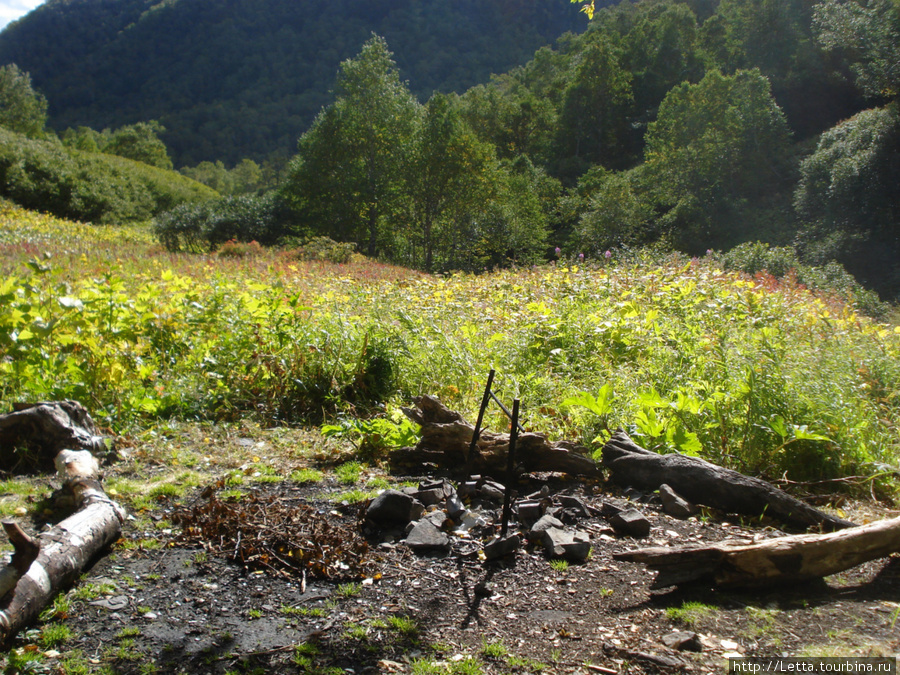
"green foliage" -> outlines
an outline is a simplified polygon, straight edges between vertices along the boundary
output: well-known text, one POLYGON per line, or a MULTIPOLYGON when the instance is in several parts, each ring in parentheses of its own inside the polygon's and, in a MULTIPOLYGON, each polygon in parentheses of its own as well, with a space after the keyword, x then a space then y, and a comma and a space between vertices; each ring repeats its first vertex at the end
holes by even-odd
POLYGON ((0 128, 0 193, 25 207, 48 212, 61 217, 100 223, 138 221, 146 220, 178 203, 206 199, 214 194, 205 187, 178 175, 126 159, 68 149, 55 141, 33 140, 0 128))
POLYGON ((801 178, 795 194, 795 207, 808 226, 803 241, 805 256, 816 263, 835 258, 866 283, 887 294, 896 294, 900 288, 900 271, 896 263, 900 250, 896 241, 896 224, 900 218, 900 204, 896 196, 896 187, 900 178, 900 117, 895 103, 885 107, 862 112, 822 135, 815 151, 801 164, 801 178))
POLYGON ((300 260, 329 262, 335 264, 345 264, 351 261, 355 248, 355 244, 350 242, 337 242, 326 236, 311 237, 307 242, 293 250, 294 255, 300 260))
POLYGON ((124 157, 166 170, 173 170, 173 165, 165 145, 159 137, 165 130, 156 120, 148 122, 142 122, 122 127, 116 130, 102 148, 103 152, 124 157))
POLYGON ((30 74, 21 71, 14 63, 0 67, 0 126, 12 131, 33 138, 43 135, 47 117, 47 102, 43 95, 33 89, 30 74))
POLYGON ((891 0, 853 0, 846 2, 826 0, 815 6, 815 25, 818 31, 818 38, 828 49, 840 51, 850 59, 860 87, 868 96, 879 99, 896 99, 900 92, 900 8, 891 0))
POLYGON ((161 120, 176 166, 195 166, 203 161, 223 161, 228 167, 247 157, 261 164, 272 154, 287 156, 295 151, 297 137, 333 99, 329 92, 338 63, 353 56, 373 32, 386 37, 397 53, 403 76, 423 102, 435 92, 459 92, 527 60, 534 50, 553 41, 564 32, 581 30, 587 22, 567 0, 526 0, 513 6, 501 0, 460 3, 425 0, 413 4, 359 3, 352 0, 226 0, 208 0, 204 3, 119 0, 114 7, 103 3, 47 4, 6 29, 0 47, 0 64, 15 62, 29 72, 51 102, 52 126, 58 129, 80 125, 115 128, 134 123, 136 116, 161 120))
MULTIPOLYGON (((172 256, 122 237, 117 249, 99 239, 105 230, 67 225, 18 210, 3 210, 4 275, 0 280, 0 402, 70 398, 92 401, 92 416, 117 430, 150 418, 235 419, 253 415, 268 423, 329 421, 337 434, 374 450, 413 443, 417 431, 394 412, 416 394, 437 393, 470 419, 476 413, 486 371, 499 363, 503 396, 524 401, 529 425, 554 437, 601 443, 607 431, 622 426, 647 448, 688 452, 754 475, 816 481, 859 475, 858 489, 893 490, 886 477, 898 464, 897 416, 900 409, 900 332, 865 318, 832 294, 816 295, 798 285, 790 273, 782 281, 760 272, 756 278, 724 271, 710 259, 692 261, 617 250, 603 265, 553 266, 436 277, 390 269, 365 260, 338 267, 297 261, 267 249, 249 258, 172 256), (52 257, 32 258, 37 246, 53 251, 52 257)), ((506 419, 493 411, 485 424, 502 429, 506 419)), ((339 499, 365 499, 372 493, 360 490, 339 499)), ((732 260, 765 258, 765 252, 749 252, 732 260)))
MULTIPOLYGON (((283 234, 282 226, 276 214, 277 196, 271 193, 262 197, 248 196, 227 197, 198 203, 184 203, 156 217, 154 224, 155 233, 165 248, 170 251, 202 252, 211 251, 230 242, 257 242, 263 244, 274 244, 283 234)), ((246 254, 245 247, 231 247, 235 254, 241 251, 246 254)))
POLYGON ((656 201, 667 211, 661 220, 669 230, 674 247, 690 252, 697 252, 724 244, 738 243, 744 235, 741 231, 729 232, 727 227, 740 228, 740 221, 729 223, 729 215, 742 200, 759 199, 784 180, 786 172, 786 153, 790 134, 785 118, 772 97, 768 81, 757 71, 740 71, 731 77, 712 70, 696 85, 683 84, 670 91, 661 105, 657 120, 648 127, 645 178, 656 201))
POLYGON ((180 169, 180 173, 208 186, 223 195, 234 195, 252 193, 264 187, 264 180, 262 168, 253 160, 244 158, 230 170, 226 169, 222 161, 211 162, 206 160, 193 167, 184 167, 180 169))

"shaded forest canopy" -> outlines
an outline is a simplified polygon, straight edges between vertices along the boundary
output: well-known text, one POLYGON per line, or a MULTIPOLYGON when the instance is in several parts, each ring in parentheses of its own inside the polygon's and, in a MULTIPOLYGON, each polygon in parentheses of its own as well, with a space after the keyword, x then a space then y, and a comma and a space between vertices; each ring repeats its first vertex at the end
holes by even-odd
POLYGON ((567 0, 366 0, 165 0, 51 0, 0 33, 0 64, 14 63, 32 75, 36 87, 50 100, 50 125, 60 130, 81 125, 101 129, 157 118, 167 130, 164 139, 177 166, 220 160, 232 165, 245 157, 260 161, 275 152, 292 155, 297 138, 331 99, 329 92, 339 62, 354 55, 373 31, 387 38, 411 87, 423 100, 436 91, 461 91, 525 61, 533 51, 569 30, 583 30, 588 20, 567 0))

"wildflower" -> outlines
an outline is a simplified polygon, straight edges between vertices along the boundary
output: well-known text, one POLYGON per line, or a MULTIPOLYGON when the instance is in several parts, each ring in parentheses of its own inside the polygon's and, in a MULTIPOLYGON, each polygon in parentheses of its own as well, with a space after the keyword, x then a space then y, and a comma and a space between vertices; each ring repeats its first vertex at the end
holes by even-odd
POLYGON ((560 247, 556 247, 555 249, 555 253, 556 257, 559 257, 561 254, 561 249, 560 247))
POLYGON ((578 258, 580 262, 583 262, 585 257, 583 253, 579 253, 578 258))
POLYGON ((604 254, 604 258, 608 260, 612 257, 612 254, 610 250, 606 250, 604 254))

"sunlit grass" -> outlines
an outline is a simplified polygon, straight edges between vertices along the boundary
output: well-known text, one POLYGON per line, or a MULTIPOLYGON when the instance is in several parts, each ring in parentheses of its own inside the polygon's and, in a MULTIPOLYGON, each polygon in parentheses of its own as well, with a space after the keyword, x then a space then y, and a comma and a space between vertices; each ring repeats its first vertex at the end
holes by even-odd
MULTIPOLYGON (((710 263, 653 261, 587 269, 562 265, 487 274, 432 277, 366 261, 344 265, 304 263, 270 250, 246 258, 170 255, 151 243, 145 230, 101 230, 41 216, 6 205, 0 211, 0 336, 0 406, 14 401, 72 398, 89 402, 93 417, 113 429, 135 429, 173 418, 227 421, 254 416, 268 426, 396 411, 418 393, 432 393, 473 419, 488 370, 500 363, 496 387, 504 399, 520 398, 527 428, 598 447, 613 428, 623 427, 646 447, 696 454, 756 475, 812 480, 861 475, 855 489, 868 494, 870 482, 890 493, 889 468, 900 464, 900 332, 857 315, 852 307, 783 281, 726 274, 710 263)), ((171 461, 198 471, 209 452, 240 466, 249 460, 211 442, 171 461)), ((350 487, 362 476, 342 467, 338 479, 350 487)), ((496 429, 507 423, 494 409, 485 422, 496 429)), ((243 483, 242 473, 228 476, 230 488, 243 483)))

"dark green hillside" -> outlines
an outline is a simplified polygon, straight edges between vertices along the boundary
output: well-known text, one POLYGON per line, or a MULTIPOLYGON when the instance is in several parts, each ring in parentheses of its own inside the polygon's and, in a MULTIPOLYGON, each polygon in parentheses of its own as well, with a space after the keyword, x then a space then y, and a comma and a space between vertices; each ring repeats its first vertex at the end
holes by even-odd
POLYGON ((373 31, 387 38, 409 88, 423 100, 436 90, 459 92, 527 60, 539 46, 550 43, 567 30, 583 30, 587 19, 567 0, 304 0, 51 0, 0 34, 0 63, 14 63, 32 75, 35 86, 50 100, 50 125, 58 130, 82 125, 97 129, 157 118, 168 131, 164 137, 177 167, 215 159, 230 165, 245 157, 262 159, 273 153, 292 154, 299 136, 329 99, 329 89, 340 61, 354 55, 373 31))

